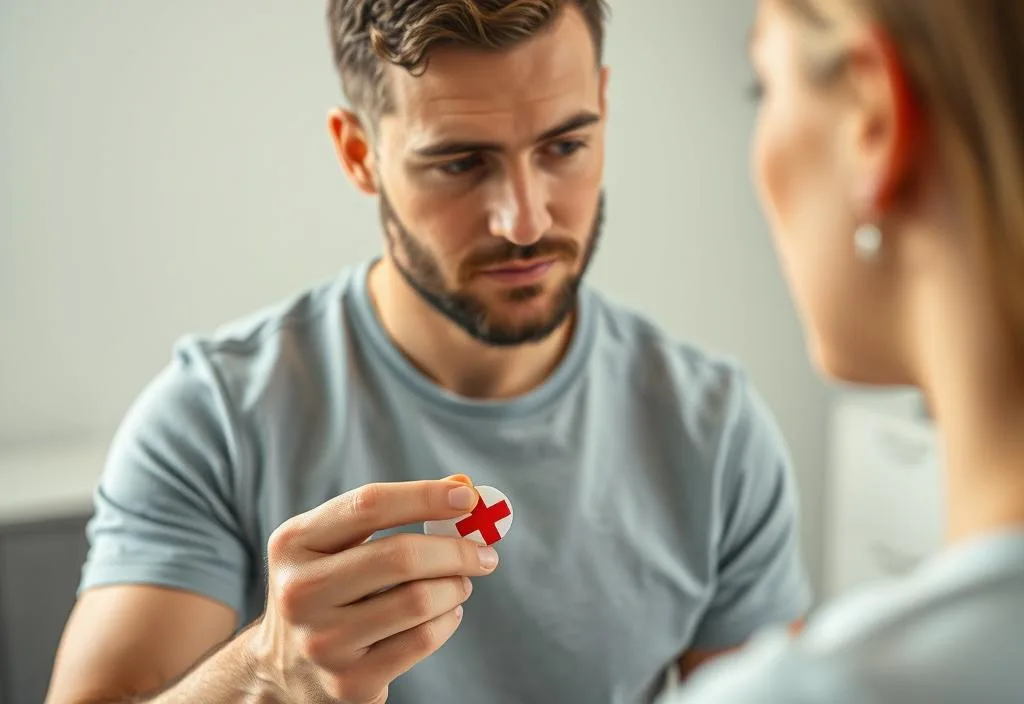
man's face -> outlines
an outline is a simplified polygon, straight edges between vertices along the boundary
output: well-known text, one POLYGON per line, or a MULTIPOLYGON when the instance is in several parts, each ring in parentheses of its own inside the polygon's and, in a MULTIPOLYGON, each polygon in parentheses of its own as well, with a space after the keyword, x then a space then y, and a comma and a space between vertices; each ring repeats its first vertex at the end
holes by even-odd
POLYGON ((504 53, 492 53, 445 48, 432 52, 426 72, 417 77, 392 67, 389 78, 395 109, 380 120, 376 150, 377 185, 390 259, 408 282, 423 298, 477 339, 493 345, 513 345, 545 338, 565 320, 575 304, 575 293, 596 245, 603 210, 602 181, 606 74, 596 66, 592 40, 581 13, 570 5, 549 31, 504 53))

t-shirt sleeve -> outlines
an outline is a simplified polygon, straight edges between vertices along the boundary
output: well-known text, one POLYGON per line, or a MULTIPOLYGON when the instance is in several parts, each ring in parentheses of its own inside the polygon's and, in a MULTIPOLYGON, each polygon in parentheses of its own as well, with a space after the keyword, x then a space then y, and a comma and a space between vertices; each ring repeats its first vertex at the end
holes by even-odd
POLYGON ((742 380, 738 385, 719 455, 718 529, 716 539, 717 570, 713 597, 703 617, 692 646, 700 650, 716 650, 738 646, 764 627, 790 623, 803 617, 810 604, 810 591, 800 549, 798 499, 788 450, 773 416, 754 388, 742 380))
POLYGON ((231 607, 240 617, 243 613, 252 558, 243 537, 235 501, 235 469, 239 461, 238 443, 232 430, 231 410, 212 364, 198 349, 179 346, 171 363, 144 390, 131 407, 116 434, 94 497, 94 514, 87 527, 89 549, 78 592, 106 585, 143 584, 179 589, 202 595, 231 607))

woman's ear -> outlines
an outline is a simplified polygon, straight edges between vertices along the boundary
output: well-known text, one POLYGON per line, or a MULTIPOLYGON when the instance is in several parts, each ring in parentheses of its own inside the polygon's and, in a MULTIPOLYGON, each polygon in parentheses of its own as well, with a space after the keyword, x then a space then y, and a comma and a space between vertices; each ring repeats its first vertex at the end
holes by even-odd
POLYGON ((911 87, 904 64, 892 41, 882 29, 871 28, 854 48, 850 57, 849 78, 852 87, 855 113, 853 124, 855 145, 857 156, 856 176, 861 206, 879 216, 890 210, 896 201, 912 184, 920 154, 924 126, 919 102, 911 87))
POLYGON ((345 172, 358 189, 368 195, 376 195, 378 191, 375 176, 374 153, 368 132, 363 126, 359 118, 351 111, 336 109, 328 114, 328 128, 340 163, 345 172))

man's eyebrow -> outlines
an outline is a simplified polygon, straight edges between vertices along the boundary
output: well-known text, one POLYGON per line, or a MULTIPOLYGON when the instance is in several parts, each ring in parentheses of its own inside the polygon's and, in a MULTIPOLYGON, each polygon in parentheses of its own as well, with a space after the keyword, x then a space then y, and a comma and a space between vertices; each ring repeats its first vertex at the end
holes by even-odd
MULTIPOLYGON (((450 140, 414 149, 413 153, 419 157, 432 158, 478 152, 496 152, 502 150, 502 145, 494 142, 450 140)), ((601 115, 590 111, 582 111, 572 116, 558 125, 542 133, 534 139, 537 143, 551 140, 568 133, 598 123, 602 119, 601 115)))
POLYGON ((600 114, 589 111, 583 111, 571 117, 559 125, 543 133, 536 138, 535 142, 542 142, 551 140, 568 133, 598 123, 602 119, 600 114))

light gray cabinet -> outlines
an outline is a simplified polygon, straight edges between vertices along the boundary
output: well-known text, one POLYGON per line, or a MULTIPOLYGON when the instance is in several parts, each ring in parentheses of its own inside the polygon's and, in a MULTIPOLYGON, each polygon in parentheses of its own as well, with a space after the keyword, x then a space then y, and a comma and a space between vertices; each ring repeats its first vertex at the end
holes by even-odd
POLYGON ((44 699, 57 647, 67 618, 74 603, 76 590, 87 549, 84 532, 87 516, 0 526, 0 704, 41 704, 44 699))

